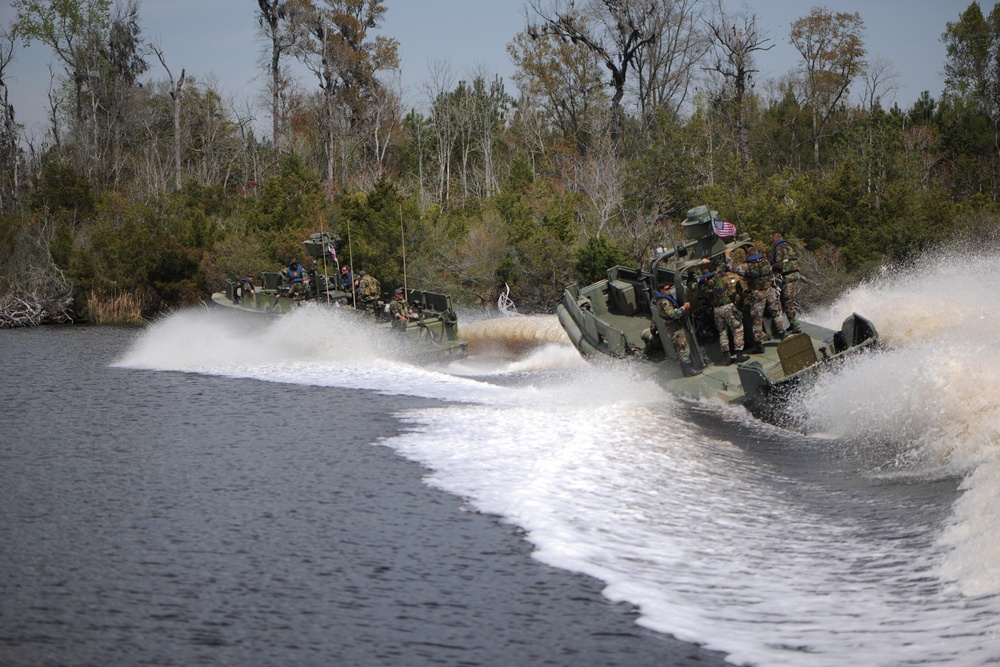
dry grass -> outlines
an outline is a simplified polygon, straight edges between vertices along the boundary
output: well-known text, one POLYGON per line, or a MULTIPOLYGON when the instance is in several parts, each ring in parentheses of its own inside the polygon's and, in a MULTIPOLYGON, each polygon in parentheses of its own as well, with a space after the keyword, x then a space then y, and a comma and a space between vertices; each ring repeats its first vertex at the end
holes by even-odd
POLYGON ((144 323, 143 314, 146 300, 140 295, 135 293, 117 293, 110 295, 99 294, 92 291, 88 296, 87 303, 90 322, 94 324, 114 324, 118 325, 127 324, 131 325, 144 323))

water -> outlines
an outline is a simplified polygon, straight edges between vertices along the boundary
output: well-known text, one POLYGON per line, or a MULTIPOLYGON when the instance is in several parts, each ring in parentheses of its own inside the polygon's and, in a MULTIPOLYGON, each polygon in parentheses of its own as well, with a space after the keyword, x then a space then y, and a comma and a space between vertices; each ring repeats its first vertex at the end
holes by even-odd
MULTIPOLYGON (((297 364, 294 340, 281 340, 268 352, 269 331, 200 312, 171 318, 147 331, 104 328, 48 328, 0 332, 4 377, 0 391, 0 666, 11 667, 53 665, 333 665, 662 664, 721 665, 721 657, 636 626, 630 606, 607 604, 597 581, 539 563, 517 527, 473 511, 461 499, 423 484, 425 469, 375 442, 401 434, 399 415, 434 408, 439 401, 336 387, 142 369, 115 363, 139 350, 149 358, 189 364, 205 353, 220 363, 239 358, 230 343, 241 343, 249 365, 279 377, 297 364)), ((370 376, 394 378, 383 360, 366 369, 370 376)), ((350 354, 365 358, 363 343, 350 354)))
MULTIPOLYGON (((586 365, 560 337, 545 333, 526 346, 525 327, 551 332, 552 318, 516 321, 515 345, 502 346, 504 324, 469 325, 470 331, 499 344, 480 347, 473 358, 441 368, 418 368, 401 362, 392 341, 327 313, 303 312, 269 325, 232 320, 216 312, 180 313, 137 334, 108 371, 135 390, 166 375, 193 392, 227 382, 266 406, 270 396, 298 395, 316 405, 311 419, 275 410, 252 422, 255 429, 278 422, 303 436, 282 444, 269 466, 287 465, 286 447, 304 448, 295 459, 309 459, 293 471, 308 480, 337 467, 329 444, 316 445, 316 434, 338 422, 326 405, 361 403, 386 422, 380 443, 424 467, 427 485, 505 522, 483 532, 516 526, 539 562, 596 579, 606 599, 636 610, 635 623, 650 634, 631 639, 628 648, 654 646, 647 655, 684 657, 652 639, 672 636, 722 652, 730 663, 764 665, 980 665, 1000 661, 1000 437, 1000 358, 993 353, 1000 315, 985 307, 981 295, 997 293, 1000 257, 941 254, 918 271, 887 273, 875 284, 858 287, 813 320, 835 326, 849 310, 870 315, 891 347, 849 365, 799 397, 795 409, 808 434, 791 433, 756 422, 739 409, 680 401, 618 367, 586 365), (946 292, 958 263, 983 279, 975 295, 946 292)), ((155 449, 197 448, 199 416, 176 414, 155 449)), ((313 508, 311 526, 321 525, 327 508, 315 506, 324 484, 305 484, 300 501, 313 508)), ((155 394, 136 423, 149 425, 173 399, 155 394)), ((611 650, 606 664, 643 664, 640 657, 611 650)), ((215 492, 194 474, 189 493, 214 498, 215 492)), ((318 571, 299 582, 310 594, 323 589, 318 571)), ((248 471, 242 484, 259 493, 261 474, 248 471)), ((231 519, 214 530, 244 525, 236 501, 231 519)), ((126 415, 116 415, 89 437, 120 426, 126 415)), ((75 464, 85 469, 99 452, 90 447, 75 464)), ((554 658, 559 664, 589 664, 578 656, 554 658)), ((463 592, 438 604, 468 604, 463 592)), ((234 391, 230 408, 238 415, 243 398, 234 391)), ((24 396, 23 407, 37 404, 38 397, 24 396)), ((238 442, 223 451, 242 452, 238 442)))

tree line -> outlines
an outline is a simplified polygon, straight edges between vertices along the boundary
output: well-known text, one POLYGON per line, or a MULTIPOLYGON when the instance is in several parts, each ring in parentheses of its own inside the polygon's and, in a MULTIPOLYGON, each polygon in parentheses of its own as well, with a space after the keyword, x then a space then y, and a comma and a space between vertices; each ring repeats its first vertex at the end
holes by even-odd
POLYGON ((15 18, 0 36, 0 326, 86 318, 95 321, 143 319, 163 309, 198 303, 238 274, 271 270, 301 256, 301 241, 312 231, 333 231, 341 260, 377 275, 385 288, 407 284, 449 292, 461 303, 492 303, 506 284, 522 311, 550 311, 566 283, 596 280, 613 264, 639 265, 677 237, 686 210, 704 202, 761 241, 777 230, 798 243, 816 278, 810 298, 820 300, 886 262, 904 262, 972 227, 996 229, 1000 177, 1000 4, 986 15, 976 1, 943 27, 945 90, 924 94, 909 109, 888 103, 899 79, 891 64, 868 55, 862 15, 815 8, 792 22, 787 35, 770 35, 752 11, 728 12, 720 0, 526 0, 526 24, 507 44, 515 72, 510 84, 484 68, 457 76, 446 62, 430 67, 420 109, 403 100, 397 39, 378 33, 388 9, 384 0, 259 0, 246 6, 257 18, 264 61, 266 111, 257 115, 225 98, 212 78, 193 77, 144 34, 137 0, 14 0, 15 18), (24 46, 47 46, 53 65, 44 136, 29 136, 18 121, 4 74, 24 46), (777 79, 759 80, 756 59, 779 40, 790 42, 801 58, 777 79))

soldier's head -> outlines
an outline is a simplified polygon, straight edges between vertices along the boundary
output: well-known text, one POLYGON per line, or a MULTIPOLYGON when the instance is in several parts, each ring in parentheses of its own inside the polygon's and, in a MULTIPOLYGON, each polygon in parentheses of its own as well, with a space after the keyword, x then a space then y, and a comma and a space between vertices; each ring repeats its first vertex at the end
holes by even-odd
POLYGON ((404 294, 404 290, 401 288, 397 288, 394 293, 394 300, 400 301, 403 300, 404 294))
POLYGON ((776 232, 774 232, 771 239, 772 244, 777 242, 783 238, 781 234, 776 232))
POLYGON ((711 259, 707 258, 703 258, 701 263, 699 266, 703 274, 712 271, 714 267, 711 259))

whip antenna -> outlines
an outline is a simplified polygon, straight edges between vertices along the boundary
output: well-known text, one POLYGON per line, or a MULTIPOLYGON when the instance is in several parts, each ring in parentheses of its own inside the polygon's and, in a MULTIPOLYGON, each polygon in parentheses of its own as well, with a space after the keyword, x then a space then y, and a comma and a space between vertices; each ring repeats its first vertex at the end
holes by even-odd
POLYGON ((401 202, 399 208, 399 212, 401 233, 402 255, 403 281, 403 286, 407 301, 408 301, 409 297, 407 286, 406 259, 405 240, 405 232, 403 220, 401 202))

